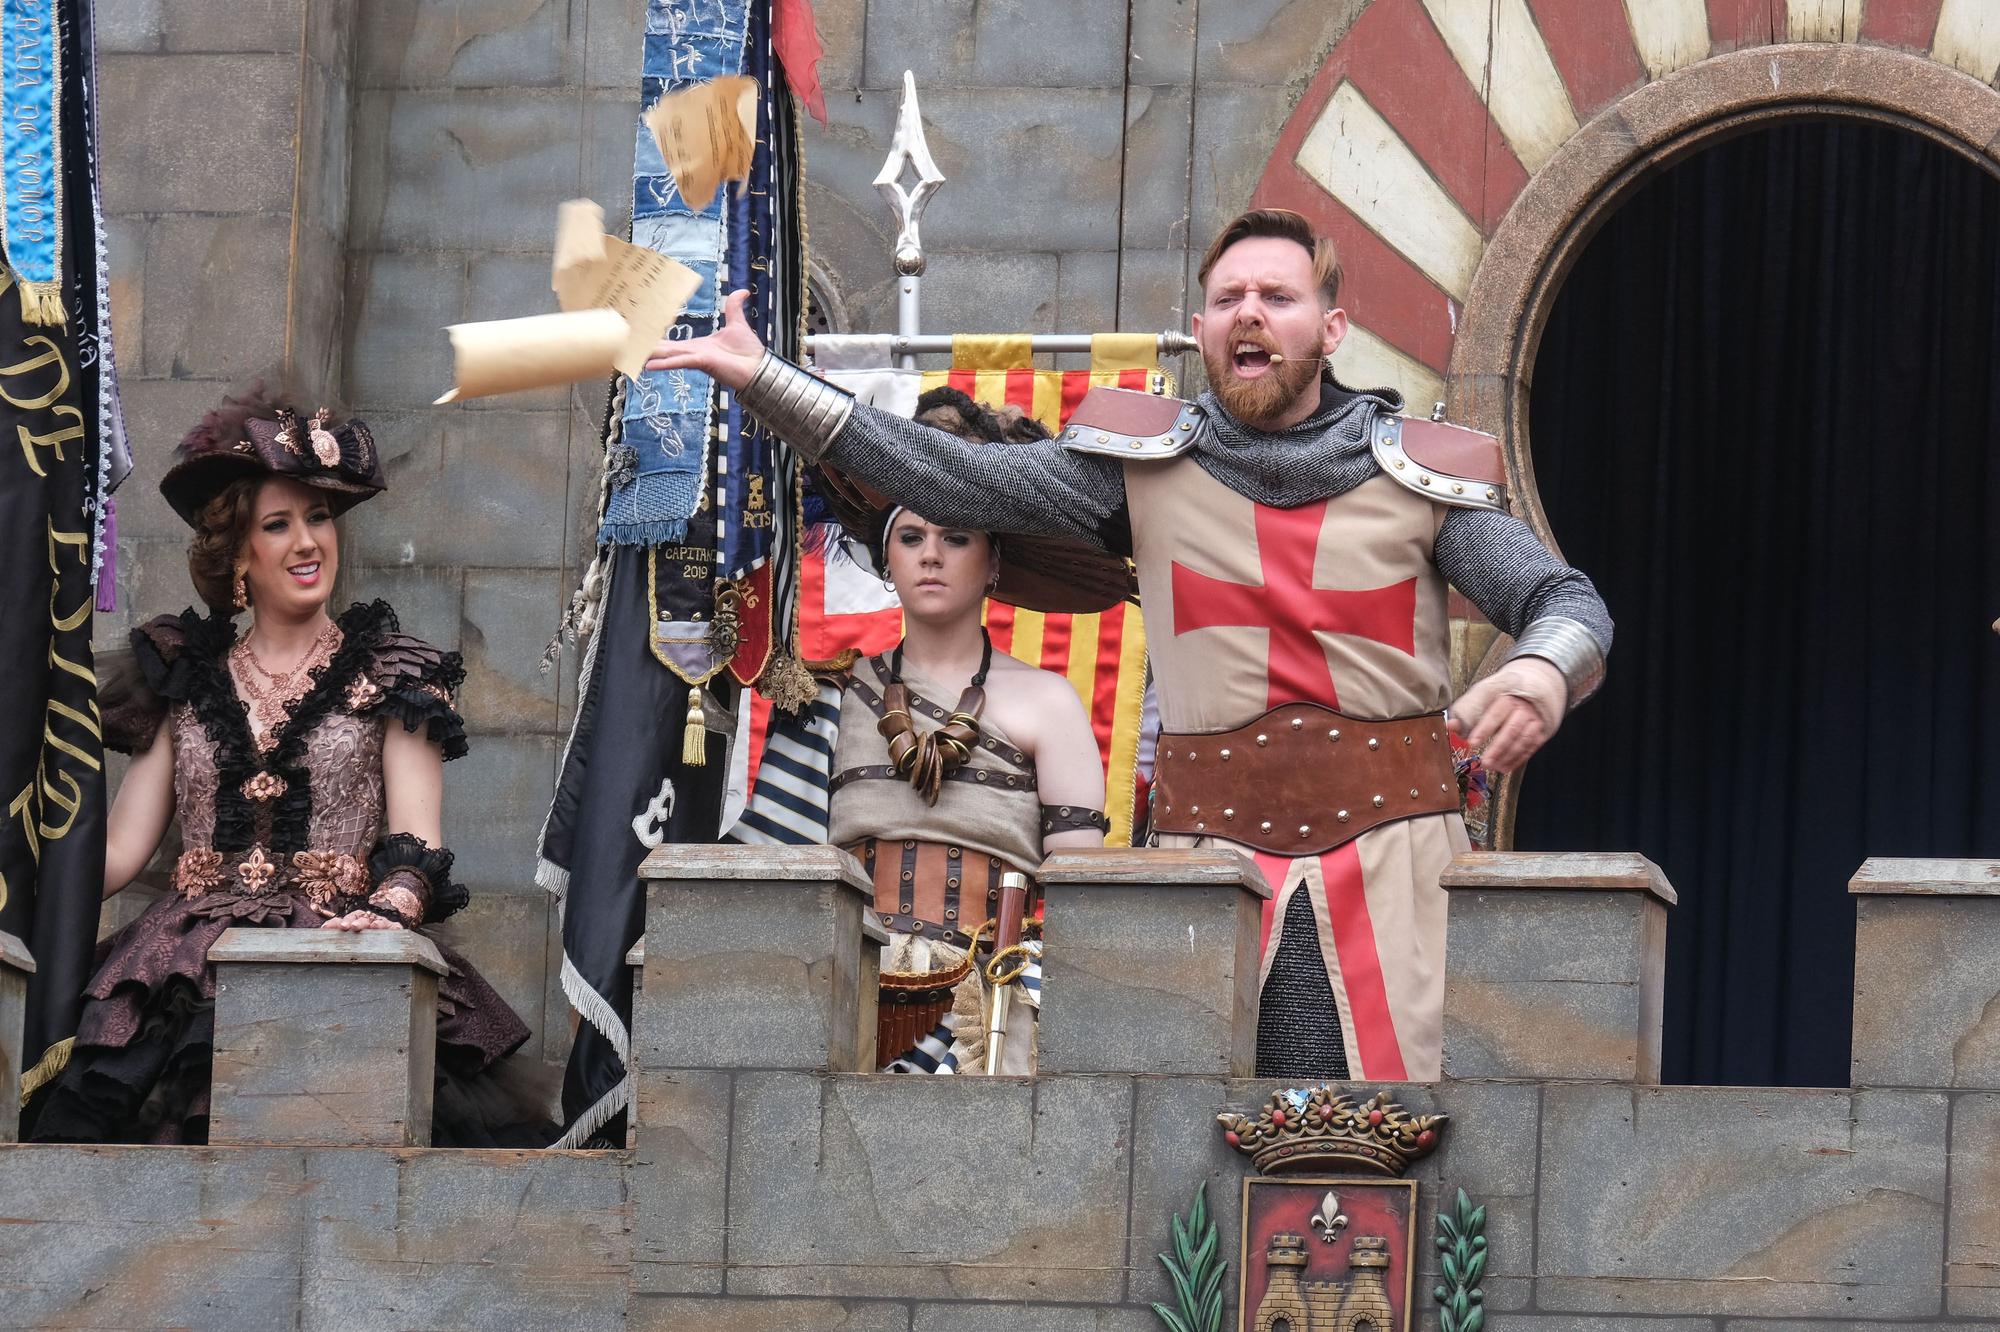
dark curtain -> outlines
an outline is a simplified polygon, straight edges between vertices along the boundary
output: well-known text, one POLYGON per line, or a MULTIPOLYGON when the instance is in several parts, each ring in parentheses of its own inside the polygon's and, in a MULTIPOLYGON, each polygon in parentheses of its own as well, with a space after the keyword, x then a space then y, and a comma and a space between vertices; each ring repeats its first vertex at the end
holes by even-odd
POLYGON ((1670 924, 1663 1076, 1675 1082, 1847 1086, 1854 912, 1845 884, 1867 856, 2000 856, 2000 523, 2000 182, 1950 151, 1901 130, 1821 120, 1755 132, 1706 151, 1643 185, 1595 238, 1560 292, 1538 354, 1531 403, 1532 446, 1541 494, 1564 554, 1596 579, 1619 626, 1606 688, 1570 721, 1525 775, 1515 843, 1529 849, 1638 849, 1663 866, 1681 897, 1670 924))

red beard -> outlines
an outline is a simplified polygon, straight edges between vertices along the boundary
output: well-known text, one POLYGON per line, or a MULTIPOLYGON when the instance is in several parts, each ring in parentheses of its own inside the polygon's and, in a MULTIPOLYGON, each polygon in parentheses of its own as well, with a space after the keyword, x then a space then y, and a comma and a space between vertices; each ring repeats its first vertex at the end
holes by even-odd
POLYGON ((1320 360, 1319 356, 1284 356, 1275 360, 1267 373, 1248 380, 1237 374, 1233 350, 1243 342, 1254 343, 1280 356, 1278 344, 1263 332, 1233 331, 1219 356, 1204 349, 1203 358, 1210 385, 1228 414, 1244 424, 1265 429, 1274 425, 1305 395, 1316 392, 1320 360))

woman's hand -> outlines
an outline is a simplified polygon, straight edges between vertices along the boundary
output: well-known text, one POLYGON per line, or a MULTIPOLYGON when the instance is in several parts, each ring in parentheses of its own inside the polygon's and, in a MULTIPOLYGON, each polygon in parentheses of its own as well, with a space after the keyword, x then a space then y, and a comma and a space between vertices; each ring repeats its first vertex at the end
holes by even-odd
POLYGON ((731 390, 739 390, 750 380, 765 353, 765 347, 743 313, 750 293, 739 290, 730 294, 725 303, 723 325, 714 333, 702 338, 684 341, 663 340, 657 343, 645 365, 646 370, 689 368, 701 371, 731 390))
POLYGON ((360 909, 326 920, 320 928, 357 932, 369 930, 398 930, 404 928, 400 923, 365 909, 360 909))

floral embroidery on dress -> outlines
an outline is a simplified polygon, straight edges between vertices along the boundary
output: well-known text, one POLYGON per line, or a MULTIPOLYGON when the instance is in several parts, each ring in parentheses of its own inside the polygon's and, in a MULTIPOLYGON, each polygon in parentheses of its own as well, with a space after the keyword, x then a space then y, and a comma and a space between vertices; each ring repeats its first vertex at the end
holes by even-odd
POLYGON ((268 770, 260 770, 257 774, 243 783, 241 790, 245 798, 255 802, 266 802, 277 799, 285 793, 288 787, 284 780, 268 770))
POLYGON ((348 687, 346 694, 346 702, 350 711, 361 711, 371 706, 381 698, 382 691, 379 685, 365 675, 358 676, 348 687))
POLYGON ((293 854, 292 863, 299 885, 311 903, 318 908, 328 906, 335 898, 357 894, 366 886, 366 868, 360 860, 350 854, 322 851, 305 851, 293 854))
POLYGON ((248 892, 261 895, 277 873, 277 866, 268 858, 261 845, 255 847, 237 868, 237 876, 248 892))
POLYGON ((172 882, 177 891, 189 898, 196 897, 220 885, 223 855, 214 849, 201 848, 184 851, 177 860, 172 882))

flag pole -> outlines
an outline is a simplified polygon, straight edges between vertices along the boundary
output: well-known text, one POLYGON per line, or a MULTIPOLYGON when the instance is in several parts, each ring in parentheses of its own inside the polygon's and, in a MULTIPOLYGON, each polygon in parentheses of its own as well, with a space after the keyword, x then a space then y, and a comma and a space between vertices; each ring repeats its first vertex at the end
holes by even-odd
MULTIPOLYGON (((889 154, 873 183, 890 208, 898 229, 892 260, 898 279, 898 338, 911 340, 920 334, 921 280, 927 264, 918 226, 930 199, 947 181, 933 160, 924 133, 913 72, 904 71, 903 92, 889 154), (907 188, 901 183, 906 171, 915 171, 915 183, 907 188)), ((898 369, 917 369, 915 351, 904 351, 895 356, 898 369)))

